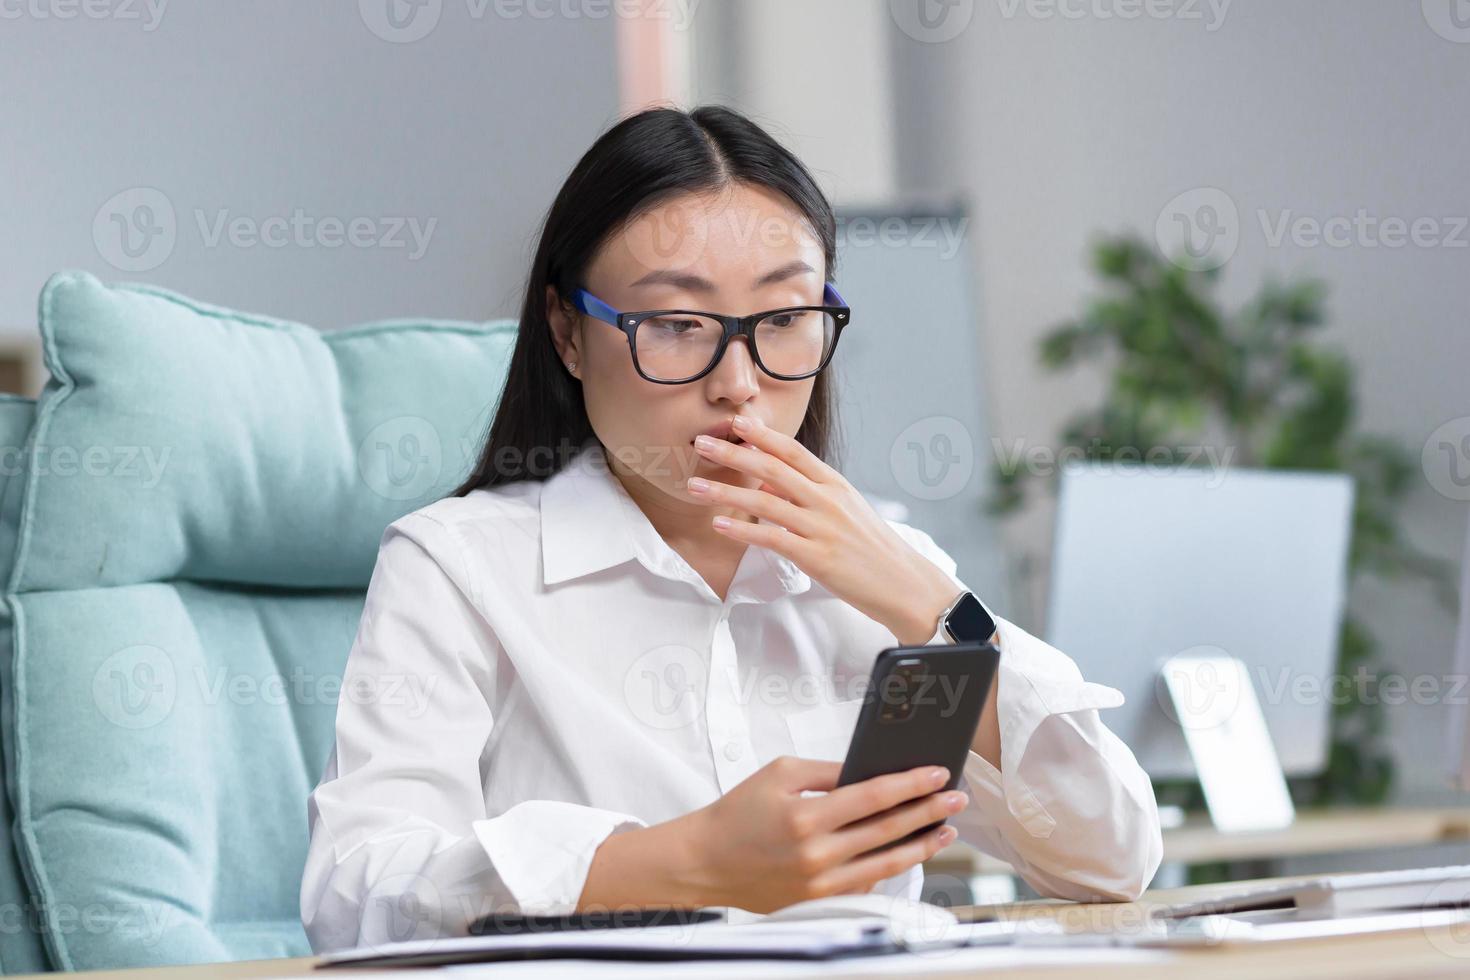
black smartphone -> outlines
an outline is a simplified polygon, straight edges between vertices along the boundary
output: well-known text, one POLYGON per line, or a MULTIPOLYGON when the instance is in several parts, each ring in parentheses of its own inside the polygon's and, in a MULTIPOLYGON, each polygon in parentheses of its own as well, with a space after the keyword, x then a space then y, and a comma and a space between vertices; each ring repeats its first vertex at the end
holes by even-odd
MULTIPOLYGON (((989 642, 890 648, 882 651, 876 659, 837 786, 926 765, 939 765, 948 768, 951 777, 940 791, 957 787, 999 662, 1000 650, 989 642)), ((943 820, 917 830, 893 844, 913 839, 941 825, 943 820)))

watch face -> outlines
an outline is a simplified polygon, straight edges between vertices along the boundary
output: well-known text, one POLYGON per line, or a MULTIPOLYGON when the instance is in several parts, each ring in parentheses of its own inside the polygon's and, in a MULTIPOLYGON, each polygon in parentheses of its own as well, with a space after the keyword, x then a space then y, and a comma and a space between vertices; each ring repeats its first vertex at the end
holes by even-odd
POLYGON ((983 643, 989 640, 995 631, 995 626, 993 620, 973 593, 966 593, 946 619, 945 625, 957 641, 983 643))

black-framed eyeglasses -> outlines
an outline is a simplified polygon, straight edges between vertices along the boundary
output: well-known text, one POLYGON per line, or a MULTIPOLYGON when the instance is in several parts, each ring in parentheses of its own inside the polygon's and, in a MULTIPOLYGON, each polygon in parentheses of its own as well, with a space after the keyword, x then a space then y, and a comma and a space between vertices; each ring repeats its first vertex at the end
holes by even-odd
POLYGON ((687 310, 618 311, 583 288, 573 289, 568 298, 578 311, 615 326, 627 336, 636 371, 646 380, 664 385, 695 382, 715 368, 733 337, 746 336, 752 358, 763 372, 779 380, 799 380, 819 374, 830 362, 842 329, 850 322, 851 310, 830 282, 824 288, 824 305, 787 307, 742 317, 687 310))

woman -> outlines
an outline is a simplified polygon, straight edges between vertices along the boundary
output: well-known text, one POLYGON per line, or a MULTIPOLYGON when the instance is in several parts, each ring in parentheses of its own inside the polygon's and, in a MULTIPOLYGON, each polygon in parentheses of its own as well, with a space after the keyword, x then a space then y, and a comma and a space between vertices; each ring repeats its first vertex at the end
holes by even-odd
MULTIPOLYGON (((850 313, 832 286, 836 222, 806 168, 751 121, 723 107, 649 110, 616 124, 581 158, 549 210, 531 271, 508 380, 476 471, 453 495, 395 521, 384 533, 343 690, 424 690, 428 701, 340 699, 333 756, 309 803, 312 837, 301 894, 303 919, 316 950, 457 932, 488 911, 558 912, 632 906, 735 906, 761 912, 820 895, 871 890, 918 898, 924 861, 957 836, 1010 862, 1040 893, 1075 899, 1132 899, 1146 886, 1162 856, 1157 811, 1149 781, 1095 710, 1122 703, 1117 691, 1085 683, 1070 659, 1002 619, 995 622, 1002 661, 957 791, 936 793, 948 774, 927 767, 835 789, 841 756, 874 655, 887 646, 948 641, 939 618, 964 590, 953 560, 924 532, 881 518, 826 460, 834 428, 827 365, 850 313), (949 824, 892 848, 873 850, 943 818, 949 824), (731 335, 708 311, 753 331, 731 335)), ((923 324, 863 324, 855 329, 923 329, 923 324)))

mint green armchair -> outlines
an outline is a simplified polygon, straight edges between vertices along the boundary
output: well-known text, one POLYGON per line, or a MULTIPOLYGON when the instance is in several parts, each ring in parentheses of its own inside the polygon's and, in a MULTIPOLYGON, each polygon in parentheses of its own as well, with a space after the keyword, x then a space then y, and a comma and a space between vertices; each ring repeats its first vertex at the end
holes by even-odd
POLYGON ((386 322, 334 332, 215 308, 149 286, 107 286, 85 273, 54 276, 40 298, 40 326, 49 380, 38 400, 0 397, 0 763, 5 785, 0 816, 10 833, 0 852, 0 971, 92 969, 289 956, 309 953, 297 908, 307 836, 305 801, 330 752, 338 688, 382 532, 396 518, 448 493, 468 473, 502 388, 516 323, 386 322))

